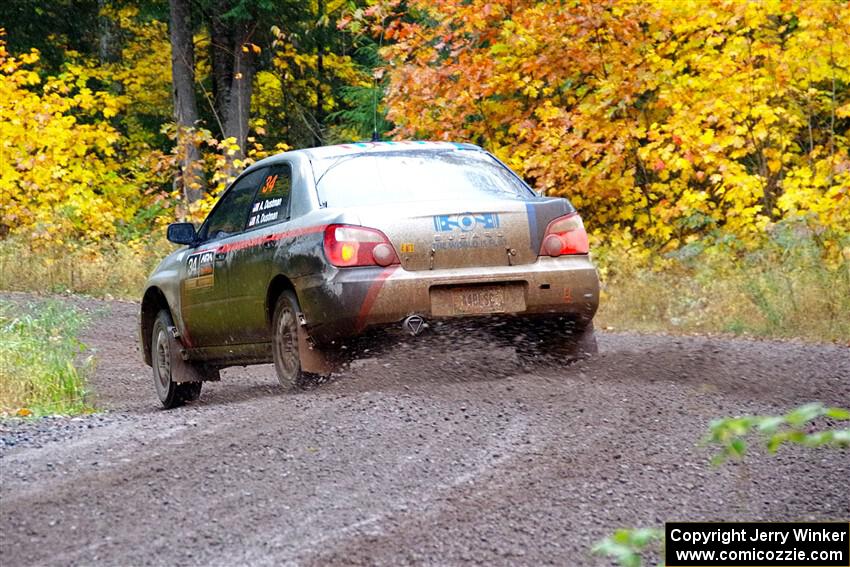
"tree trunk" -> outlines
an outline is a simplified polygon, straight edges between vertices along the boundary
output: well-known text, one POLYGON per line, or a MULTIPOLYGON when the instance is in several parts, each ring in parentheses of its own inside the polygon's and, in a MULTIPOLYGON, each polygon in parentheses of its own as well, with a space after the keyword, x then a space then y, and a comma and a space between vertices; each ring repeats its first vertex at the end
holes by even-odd
POLYGON ((204 183, 200 152, 195 136, 195 130, 198 119, 198 111, 194 88, 194 48, 192 30, 190 0, 170 0, 170 35, 172 50, 172 85, 174 108, 174 116, 177 126, 177 141, 180 160, 182 191, 188 205, 203 197, 204 183))
POLYGON ((219 134, 224 138, 224 125, 227 121, 227 113, 230 97, 230 90, 233 79, 234 51, 234 37, 231 23, 223 21, 220 16, 228 12, 231 8, 229 0, 217 0, 214 5, 214 11, 208 20, 211 37, 211 60, 213 81, 212 82, 214 105, 214 109, 220 130, 219 134))
POLYGON ((105 12, 108 6, 107 0, 97 0, 98 14, 98 54, 101 65, 118 61, 120 57, 120 52, 116 30, 116 25, 112 18, 108 16, 105 12))
POLYGON ((246 139, 248 134, 248 122, 250 115, 250 108, 255 70, 255 60, 254 53, 249 44, 253 33, 253 21, 236 23, 233 48, 233 72, 225 114, 224 131, 225 137, 234 137, 240 150, 232 158, 244 159, 246 139))

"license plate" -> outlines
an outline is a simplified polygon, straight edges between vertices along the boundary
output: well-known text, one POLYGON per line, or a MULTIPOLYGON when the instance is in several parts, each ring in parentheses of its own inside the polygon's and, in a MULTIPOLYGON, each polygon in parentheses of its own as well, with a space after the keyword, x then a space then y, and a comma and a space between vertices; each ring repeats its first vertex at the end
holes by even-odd
POLYGON ((431 303, 431 314, 436 317, 445 317, 471 315, 503 313, 518 313, 526 310, 524 288, 522 284, 512 282, 495 285, 436 286, 430 289, 431 303))
POLYGON ((503 312, 505 307, 505 291, 503 286, 488 286, 484 287, 463 288, 452 290, 452 302, 455 312, 459 314, 482 314, 503 312))

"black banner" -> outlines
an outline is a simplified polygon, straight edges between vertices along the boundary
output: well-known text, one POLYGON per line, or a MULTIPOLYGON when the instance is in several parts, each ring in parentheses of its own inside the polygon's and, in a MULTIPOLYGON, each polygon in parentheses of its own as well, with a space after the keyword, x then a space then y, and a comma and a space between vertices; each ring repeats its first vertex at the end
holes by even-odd
POLYGON ((675 522, 665 524, 665 562, 667 567, 850 567, 850 523, 780 523, 758 522, 720 523, 675 522))

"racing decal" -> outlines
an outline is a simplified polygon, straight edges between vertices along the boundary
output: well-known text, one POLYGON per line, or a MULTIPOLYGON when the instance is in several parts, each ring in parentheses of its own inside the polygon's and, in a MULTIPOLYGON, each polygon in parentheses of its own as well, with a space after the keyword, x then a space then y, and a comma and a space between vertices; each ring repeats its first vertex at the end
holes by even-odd
POLYGON ((357 331, 362 330, 380 291, 383 286, 386 279, 391 276, 398 266, 389 266, 381 272, 370 286, 363 301, 357 320, 356 325, 357 331))
POLYGON ((257 195, 257 199, 253 204, 248 221, 248 228, 278 221, 285 212, 288 202, 291 186, 291 178, 287 175, 274 174, 267 176, 257 195))
POLYGON ((260 192, 264 195, 272 192, 279 177, 277 174, 272 176, 268 176, 265 181, 263 186, 260 192))
POLYGON ((278 219, 282 202, 282 198, 278 198, 268 199, 254 203, 248 223, 249 228, 257 225, 275 221, 278 219))
POLYGON ((482 235, 473 234, 467 239, 464 234, 457 239, 451 238, 447 239, 443 236, 436 234, 432 246, 434 250, 468 249, 473 248, 488 248, 500 246, 507 246, 507 239, 502 235, 495 235, 488 233, 482 235))
POLYGON ((549 222, 554 219, 574 211, 565 199, 539 199, 531 202, 527 202, 525 206, 526 207, 529 235, 529 243, 532 251, 539 252, 545 232, 549 222))
POLYGON ((476 228, 487 229, 496 229, 500 226, 498 213, 465 213, 454 215, 438 215, 434 217, 434 225, 437 232, 449 232, 456 231, 469 232, 476 228))
POLYGON ((328 225, 322 225, 295 229, 288 231, 261 236, 251 238, 223 244, 218 250, 225 253, 238 250, 259 246, 268 241, 277 241, 288 238, 292 238, 304 235, 323 232, 328 225))
POLYGON ((185 282, 185 289, 188 290, 213 287, 214 283, 215 250, 206 250, 189 256, 187 260, 187 278, 185 282))

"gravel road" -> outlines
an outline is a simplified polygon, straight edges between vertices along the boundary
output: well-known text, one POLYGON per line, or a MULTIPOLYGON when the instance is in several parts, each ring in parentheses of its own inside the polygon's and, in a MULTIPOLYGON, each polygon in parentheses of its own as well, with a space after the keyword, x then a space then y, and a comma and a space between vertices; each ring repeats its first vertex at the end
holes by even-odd
POLYGON ((136 304, 68 298, 94 316, 84 341, 96 349, 99 365, 91 386, 102 413, 89 417, 0 422, 0 563, 4 565, 301 565, 370 564, 605 565, 608 561, 589 555, 591 544, 620 526, 659 526, 672 520, 850 520, 850 451, 784 448, 774 457, 755 449, 745 461, 712 468, 709 449, 698 444, 712 418, 745 413, 777 413, 810 401, 850 406, 850 350, 846 346, 618 333, 599 334, 600 355, 568 366, 523 368, 513 353, 475 332, 455 334, 449 341, 426 336, 370 358, 368 352, 335 380, 292 394, 279 391, 272 366, 228 369, 220 383, 207 384, 199 403, 170 411, 159 410, 148 368, 140 361, 135 332, 136 304))

